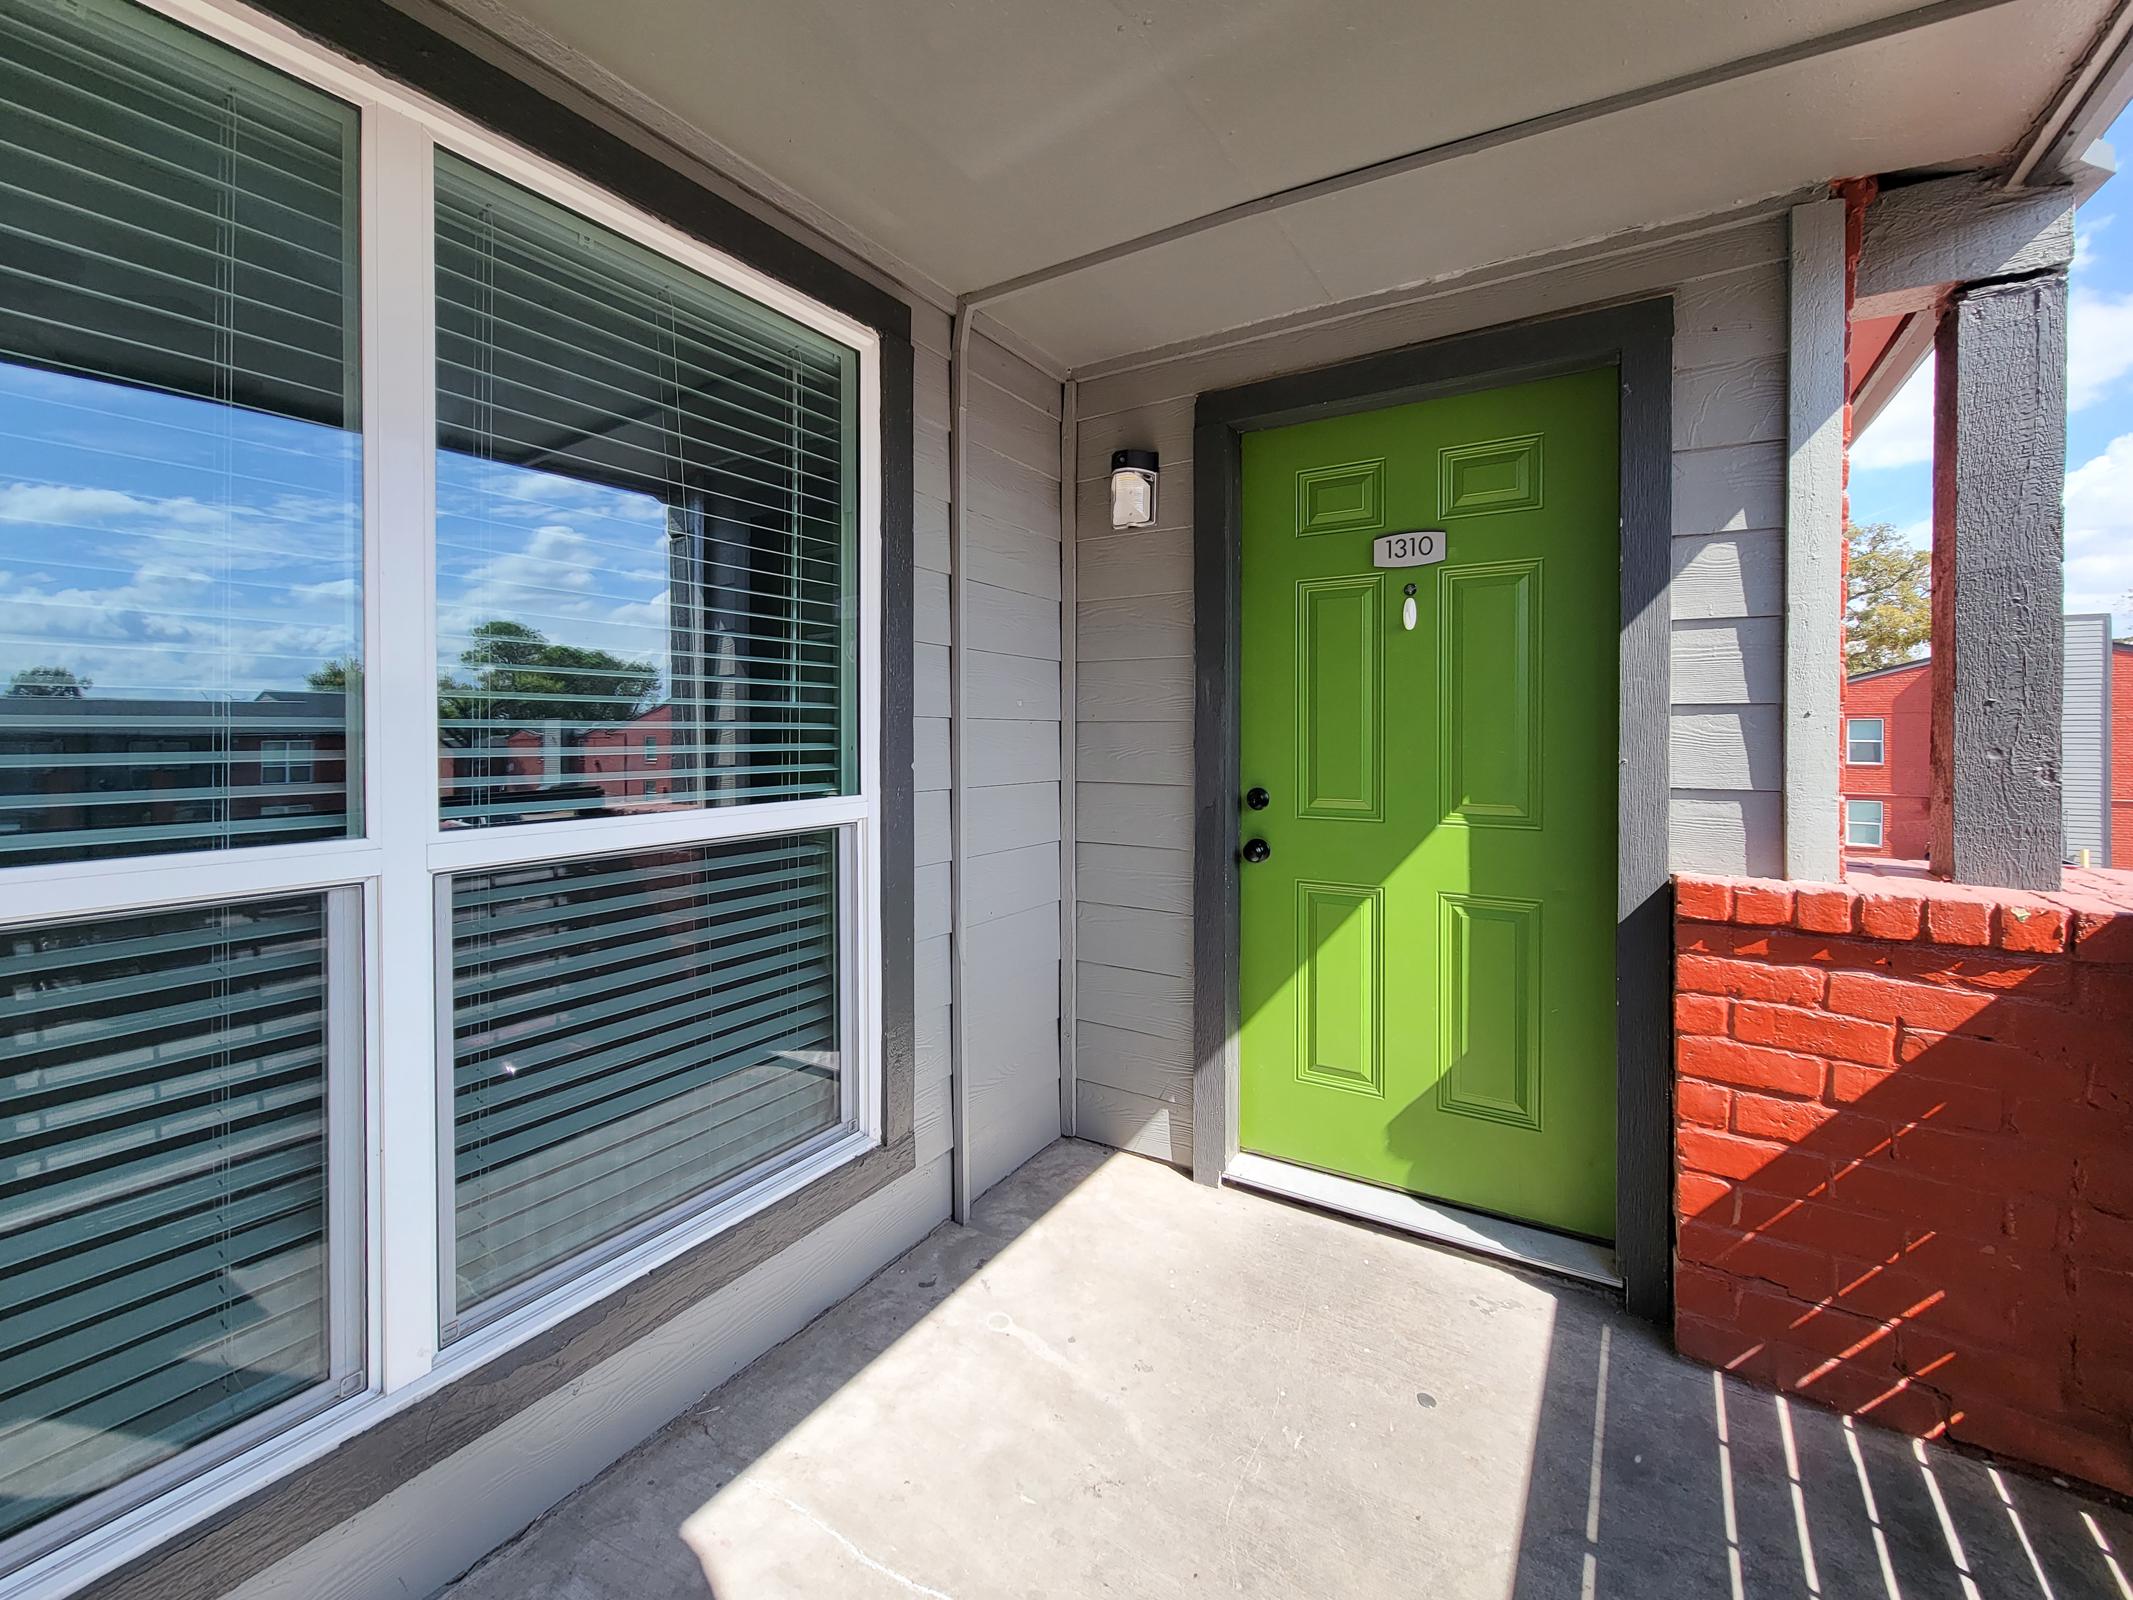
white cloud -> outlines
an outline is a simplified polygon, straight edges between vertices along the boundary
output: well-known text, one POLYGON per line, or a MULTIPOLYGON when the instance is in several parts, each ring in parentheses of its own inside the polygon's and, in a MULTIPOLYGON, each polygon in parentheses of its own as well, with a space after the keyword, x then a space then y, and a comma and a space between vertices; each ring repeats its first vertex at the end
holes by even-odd
POLYGON ((2070 293, 2068 325, 2068 402, 2070 410, 2080 411, 2104 398, 2133 367, 2133 294, 2107 295, 2077 284, 2070 293))
POLYGON ((2069 472, 2066 487, 2066 609, 2075 612, 2117 611, 2122 617, 2133 611, 2126 598, 2133 589, 2133 432, 2115 437, 2102 453, 2069 472))
POLYGON ((1855 439, 1851 454, 1853 469, 1862 471, 1908 466, 1932 460, 1934 362, 1930 354, 1873 421, 1855 439))
POLYGON ((2115 220, 2115 214, 2096 214, 2090 210, 2076 213, 2076 246, 2071 271, 2078 277, 2091 271, 2107 256, 2096 245, 2096 238, 2109 229, 2115 220))

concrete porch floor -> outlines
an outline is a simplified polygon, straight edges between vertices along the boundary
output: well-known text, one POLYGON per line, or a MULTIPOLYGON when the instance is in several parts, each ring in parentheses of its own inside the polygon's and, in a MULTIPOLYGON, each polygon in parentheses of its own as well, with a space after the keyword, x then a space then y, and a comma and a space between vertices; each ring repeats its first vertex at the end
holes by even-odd
POLYGON ((1690 1365, 1601 1296, 1234 1190, 1202 1188, 1160 1164, 1071 1142, 1053 1145, 979 1202, 972 1228, 944 1225, 855 1294, 747 1369, 445 1591, 450 1600, 610 1600, 1051 1596, 1620 1596, 2133 1597, 2133 1515, 2045 1482, 1779 1400, 1690 1365))

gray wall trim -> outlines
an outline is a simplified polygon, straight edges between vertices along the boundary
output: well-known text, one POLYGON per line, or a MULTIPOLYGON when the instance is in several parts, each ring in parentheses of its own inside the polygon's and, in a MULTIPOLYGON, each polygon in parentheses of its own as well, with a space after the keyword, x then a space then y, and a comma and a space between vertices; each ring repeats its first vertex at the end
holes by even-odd
POLYGON ((1785 535, 1784 866, 1788 879, 1833 881, 1841 875, 1839 820, 1839 724, 1842 683, 1842 566, 1847 327, 1845 241, 1846 202, 1832 197, 1794 207, 1790 215, 1789 360, 1785 535))
POLYGON ((1971 884, 2048 891, 2061 887, 2062 812, 2060 732, 2063 694, 2063 502, 2066 436, 2067 274, 2063 268, 2036 277, 1960 290, 1941 322, 1937 341, 1932 579, 1931 862, 1936 875, 1971 884))
POLYGON ((1078 384, 1070 377, 1062 383, 1060 435, 1061 637, 1060 692, 1060 825, 1059 1096, 1061 1136, 1071 1138, 1076 1132, 1078 903, 1076 802, 1079 720, 1077 712, 1078 606, 1077 494, 1078 426, 1078 384))
POLYGON ((1238 1056, 1238 664, 1241 645, 1241 439, 1246 432, 1610 365, 1620 369, 1622 518, 1617 969, 1618 1125, 1617 1253, 1629 1306, 1643 1316, 1664 1318, 1671 1306, 1670 882, 1668 874, 1669 664, 1673 303, 1668 297, 1459 336, 1198 396, 1194 432, 1194 1177, 1217 1184, 1237 1150, 1238 1056))
POLYGON ((949 1048, 951 1134, 951 1203, 953 1220, 967 1225, 972 1199, 969 1104, 967 970, 967 845, 969 794, 967 786, 969 721, 965 711, 970 595, 965 537, 968 470, 968 375, 973 311, 959 300, 951 327, 948 537, 949 550, 950 918, 950 987, 949 1048))
POLYGON ((1966 174, 1885 190, 1867 207, 1852 315, 1864 319, 1929 308, 1945 286, 2067 267, 2073 258, 2076 191, 2071 188, 2008 192, 1983 175, 1966 174))

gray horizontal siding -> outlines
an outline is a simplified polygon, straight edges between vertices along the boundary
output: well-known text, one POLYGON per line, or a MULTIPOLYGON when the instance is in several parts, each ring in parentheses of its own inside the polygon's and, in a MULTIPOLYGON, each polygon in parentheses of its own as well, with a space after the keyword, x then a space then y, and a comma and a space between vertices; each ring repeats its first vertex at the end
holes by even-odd
POLYGON ((981 1193, 1058 1135, 1061 781, 1061 618, 1059 384, 980 335, 969 349, 965 615, 963 645, 970 653, 964 684, 964 807, 965 1059, 972 1193, 981 1193))
POLYGON ((1076 1124, 1083 1136, 1184 1163, 1191 1146, 1192 611, 1191 430, 1196 394, 1386 348, 1605 301, 1670 291, 1674 296, 1672 857, 1677 868, 1776 871, 1781 840, 1784 442, 1786 419, 1786 238, 1777 217, 1711 232, 1421 294, 1413 300, 1201 354, 1085 379, 1078 388, 1076 676, 1076 1124), (1110 452, 1127 447, 1157 450, 1163 469, 1156 527, 1122 534, 1110 529, 1106 484, 1110 452))

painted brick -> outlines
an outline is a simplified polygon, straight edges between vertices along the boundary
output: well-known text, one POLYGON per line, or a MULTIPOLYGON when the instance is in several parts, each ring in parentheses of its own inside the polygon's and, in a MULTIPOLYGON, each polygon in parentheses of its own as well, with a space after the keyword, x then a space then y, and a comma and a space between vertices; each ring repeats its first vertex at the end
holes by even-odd
POLYGON ((2110 1432, 2044 1417, 2017 1407, 1976 1400, 1961 1403, 1950 1420, 1949 1436, 1989 1451, 2056 1466, 2120 1494, 2133 1493, 2133 1472, 2122 1426, 2110 1432))
POLYGON ((2133 914, 2082 910, 2075 913, 2072 939, 2074 954, 2081 960, 2125 965, 2133 963, 2133 914))
POLYGON ((1917 1434, 1942 1432, 2115 1488, 2133 1487, 2133 1162, 2133 915, 2091 913, 1979 889, 1949 894, 1729 881, 1733 923, 1677 923, 1677 1343, 1684 1352, 1762 1384, 1917 1434))
POLYGON ((1844 1113, 1816 1101, 1772 1097, 1744 1091, 1733 1095, 1733 1132, 1741 1136, 1795 1145, 1815 1134, 1844 1113))
POLYGON ((1699 1219, 1722 1225, 1730 1225, 1734 1222, 1735 1186, 1731 1181, 1696 1171, 1683 1170, 1676 1173, 1675 1184, 1677 1213, 1680 1217, 1699 1219))
POLYGON ((1733 892, 1729 886, 1715 881, 1685 877, 1676 882, 1676 913, 1684 919, 1724 923, 1732 913, 1733 892))
POLYGON ((1751 1177, 1790 1152, 1780 1145, 1756 1142, 1721 1131, 1682 1125, 1676 1129, 1676 1152, 1684 1168, 1724 1178, 1738 1179, 1751 1177))
POLYGON ((1674 997, 1676 1033, 1723 1037, 1728 1031, 1728 1001, 1722 996, 1682 992, 1674 997))
POLYGON ((1758 965, 1754 962, 1684 953, 1676 960, 1677 982, 1682 989, 1697 993, 1810 1005, 1820 1002, 1826 983, 1825 975, 1812 969, 1758 965))
POLYGON ((1677 1066, 1683 1074, 1716 1083, 1806 1097, 1818 1097, 1823 1089, 1827 1064, 1814 1057, 1747 1045, 1730 1039, 1690 1038, 1677 1040, 1677 1066))
POLYGON ((1873 938, 1898 941, 1914 940, 1923 928, 1924 904, 1919 897, 1881 892, 1860 892, 1858 904, 1860 933, 1873 938))
POLYGON ((1956 1126, 1983 1132, 1998 1132, 2006 1123, 2006 1097, 1997 1089, 1975 1084, 1938 1081, 1914 1074, 1841 1063, 1833 1063, 1826 1095, 1832 1104, 1852 1106, 1892 1127, 1914 1122, 1956 1126))
POLYGON ((1928 936, 1936 943, 1977 946, 1989 945, 1992 941, 1992 907, 1987 903, 1969 900, 1934 898, 1926 902, 1926 921, 1928 936))
POLYGON ((1870 973, 1838 972, 1831 974, 1827 1002, 1832 1011, 1869 1020, 1902 1023, 1909 1027, 1951 1032, 1965 1029, 1994 1004, 1993 997, 1870 973))
POLYGON ((1743 1002, 1734 1009, 1732 1035, 1741 1042, 1769 1046, 1870 1066, 1893 1066, 1896 1032, 1893 1024, 1836 1016, 1818 1010, 1743 1002))
POLYGON ((1676 1085, 1676 1112, 1681 1121, 1708 1128, 1725 1129, 1730 1126, 1731 1093, 1725 1087, 1692 1079, 1683 1079, 1676 1085))
POLYGON ((1995 924, 1996 942, 2001 948, 2016 951, 2057 954, 2065 950, 2068 943, 2071 919, 2067 911, 2051 906, 2006 905, 1998 908, 1995 924))
POLYGON ((1987 953, 1928 944, 1905 946, 1894 951, 1889 970, 1893 976, 1934 984, 2018 996, 2027 1001, 2064 1004, 2073 994, 2073 967, 2066 962, 1987 953))
POLYGON ((1833 934, 1852 932, 1857 896, 1852 890, 1839 887, 1815 887, 1796 890, 1794 922, 1801 930, 1833 934))
POLYGON ((1763 1235, 1751 1234, 1694 1219, 1680 1225, 1677 1248, 1684 1259, 1747 1278, 1760 1278, 1802 1297, 1819 1300, 1832 1292, 1835 1284, 1835 1265, 1825 1252, 1790 1245, 1763 1235))
POLYGON ((1778 884, 1759 883, 1738 885, 1734 888, 1732 920, 1738 924, 1775 927, 1789 925, 1793 919, 1794 896, 1790 887, 1778 884))

